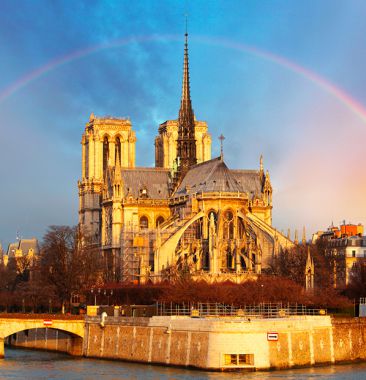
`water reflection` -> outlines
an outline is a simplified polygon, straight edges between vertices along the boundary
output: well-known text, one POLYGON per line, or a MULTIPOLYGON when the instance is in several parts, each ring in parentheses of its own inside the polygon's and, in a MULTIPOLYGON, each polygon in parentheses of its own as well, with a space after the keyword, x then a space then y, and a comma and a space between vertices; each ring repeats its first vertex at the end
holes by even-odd
POLYGON ((138 380, 142 379, 153 380, 202 380, 206 379, 213 380, 236 380, 241 379, 260 380, 303 380, 314 379, 320 376, 324 379, 339 380, 362 380, 366 378, 366 364, 346 365, 271 372, 258 372, 246 373, 242 372, 216 373, 158 366, 146 365, 116 361, 112 361, 74 358, 64 354, 18 349, 6 349, 6 358, 0 361, 0 379, 66 379, 77 380, 81 379, 100 380, 114 380, 121 379, 138 380))

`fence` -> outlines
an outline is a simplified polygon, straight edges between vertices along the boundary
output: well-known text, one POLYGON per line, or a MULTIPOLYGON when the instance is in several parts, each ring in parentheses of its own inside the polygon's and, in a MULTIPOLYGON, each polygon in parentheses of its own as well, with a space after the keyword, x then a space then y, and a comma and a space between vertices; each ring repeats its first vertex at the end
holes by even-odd
POLYGON ((255 305, 247 305, 239 306, 227 305, 219 303, 201 303, 175 304, 157 303, 156 308, 156 314, 159 316, 180 316, 203 317, 234 317, 257 318, 281 318, 290 316, 321 315, 326 315, 327 311, 324 309, 309 308, 304 305, 298 304, 270 303, 262 303, 255 305))

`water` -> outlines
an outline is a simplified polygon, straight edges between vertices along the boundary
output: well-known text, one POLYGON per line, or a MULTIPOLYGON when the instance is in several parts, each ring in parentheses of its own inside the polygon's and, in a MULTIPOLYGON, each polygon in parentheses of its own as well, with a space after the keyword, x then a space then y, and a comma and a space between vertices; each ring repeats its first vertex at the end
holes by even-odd
POLYGON ((261 380, 302 380, 319 378, 333 380, 366 380, 366 364, 342 365, 318 368, 292 370, 269 372, 255 372, 251 373, 245 372, 216 373, 181 369, 113 361, 86 359, 78 359, 62 354, 46 352, 7 348, 5 352, 6 358, 0 361, 0 379, 24 379, 29 380, 38 379, 63 379, 78 380, 82 379, 95 380, 121 380, 125 379, 138 380, 142 379, 155 380, 188 380, 192 379, 199 380, 236 380, 240 379, 261 380))

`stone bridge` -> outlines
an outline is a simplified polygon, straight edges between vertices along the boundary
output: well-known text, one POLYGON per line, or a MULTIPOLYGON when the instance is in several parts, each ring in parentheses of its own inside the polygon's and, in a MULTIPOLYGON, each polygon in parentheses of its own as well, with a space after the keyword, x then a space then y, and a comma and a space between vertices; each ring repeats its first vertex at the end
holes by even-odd
POLYGON ((34 314, 9 314, 1 315, 0 313, 0 358, 4 358, 4 343, 5 339, 13 334, 34 329, 49 329, 62 331, 70 335, 71 339, 71 346, 68 351, 71 355, 79 356, 83 355, 83 342, 85 331, 85 320, 83 316, 46 315, 44 314, 40 315, 34 314))

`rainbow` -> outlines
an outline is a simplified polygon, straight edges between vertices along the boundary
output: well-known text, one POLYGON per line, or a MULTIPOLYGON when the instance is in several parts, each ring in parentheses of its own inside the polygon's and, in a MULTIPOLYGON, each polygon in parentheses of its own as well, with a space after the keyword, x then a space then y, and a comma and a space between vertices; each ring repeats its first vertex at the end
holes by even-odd
MULTIPOLYGON (((239 51, 247 54, 248 53, 265 60, 269 61, 287 69, 299 75, 312 82, 335 98, 364 122, 366 123, 366 108, 345 91, 320 75, 284 57, 262 49, 252 46, 222 38, 214 37, 197 36, 190 39, 206 44, 222 47, 239 51)), ((177 35, 151 35, 149 36, 134 36, 127 38, 118 39, 105 43, 89 47, 72 52, 64 56, 51 60, 44 65, 26 74, 5 88, 0 93, 0 104, 8 98, 32 82, 38 79, 56 68, 92 54, 97 53, 103 50, 124 46, 133 43, 177 41, 181 41, 183 36, 177 35)))

